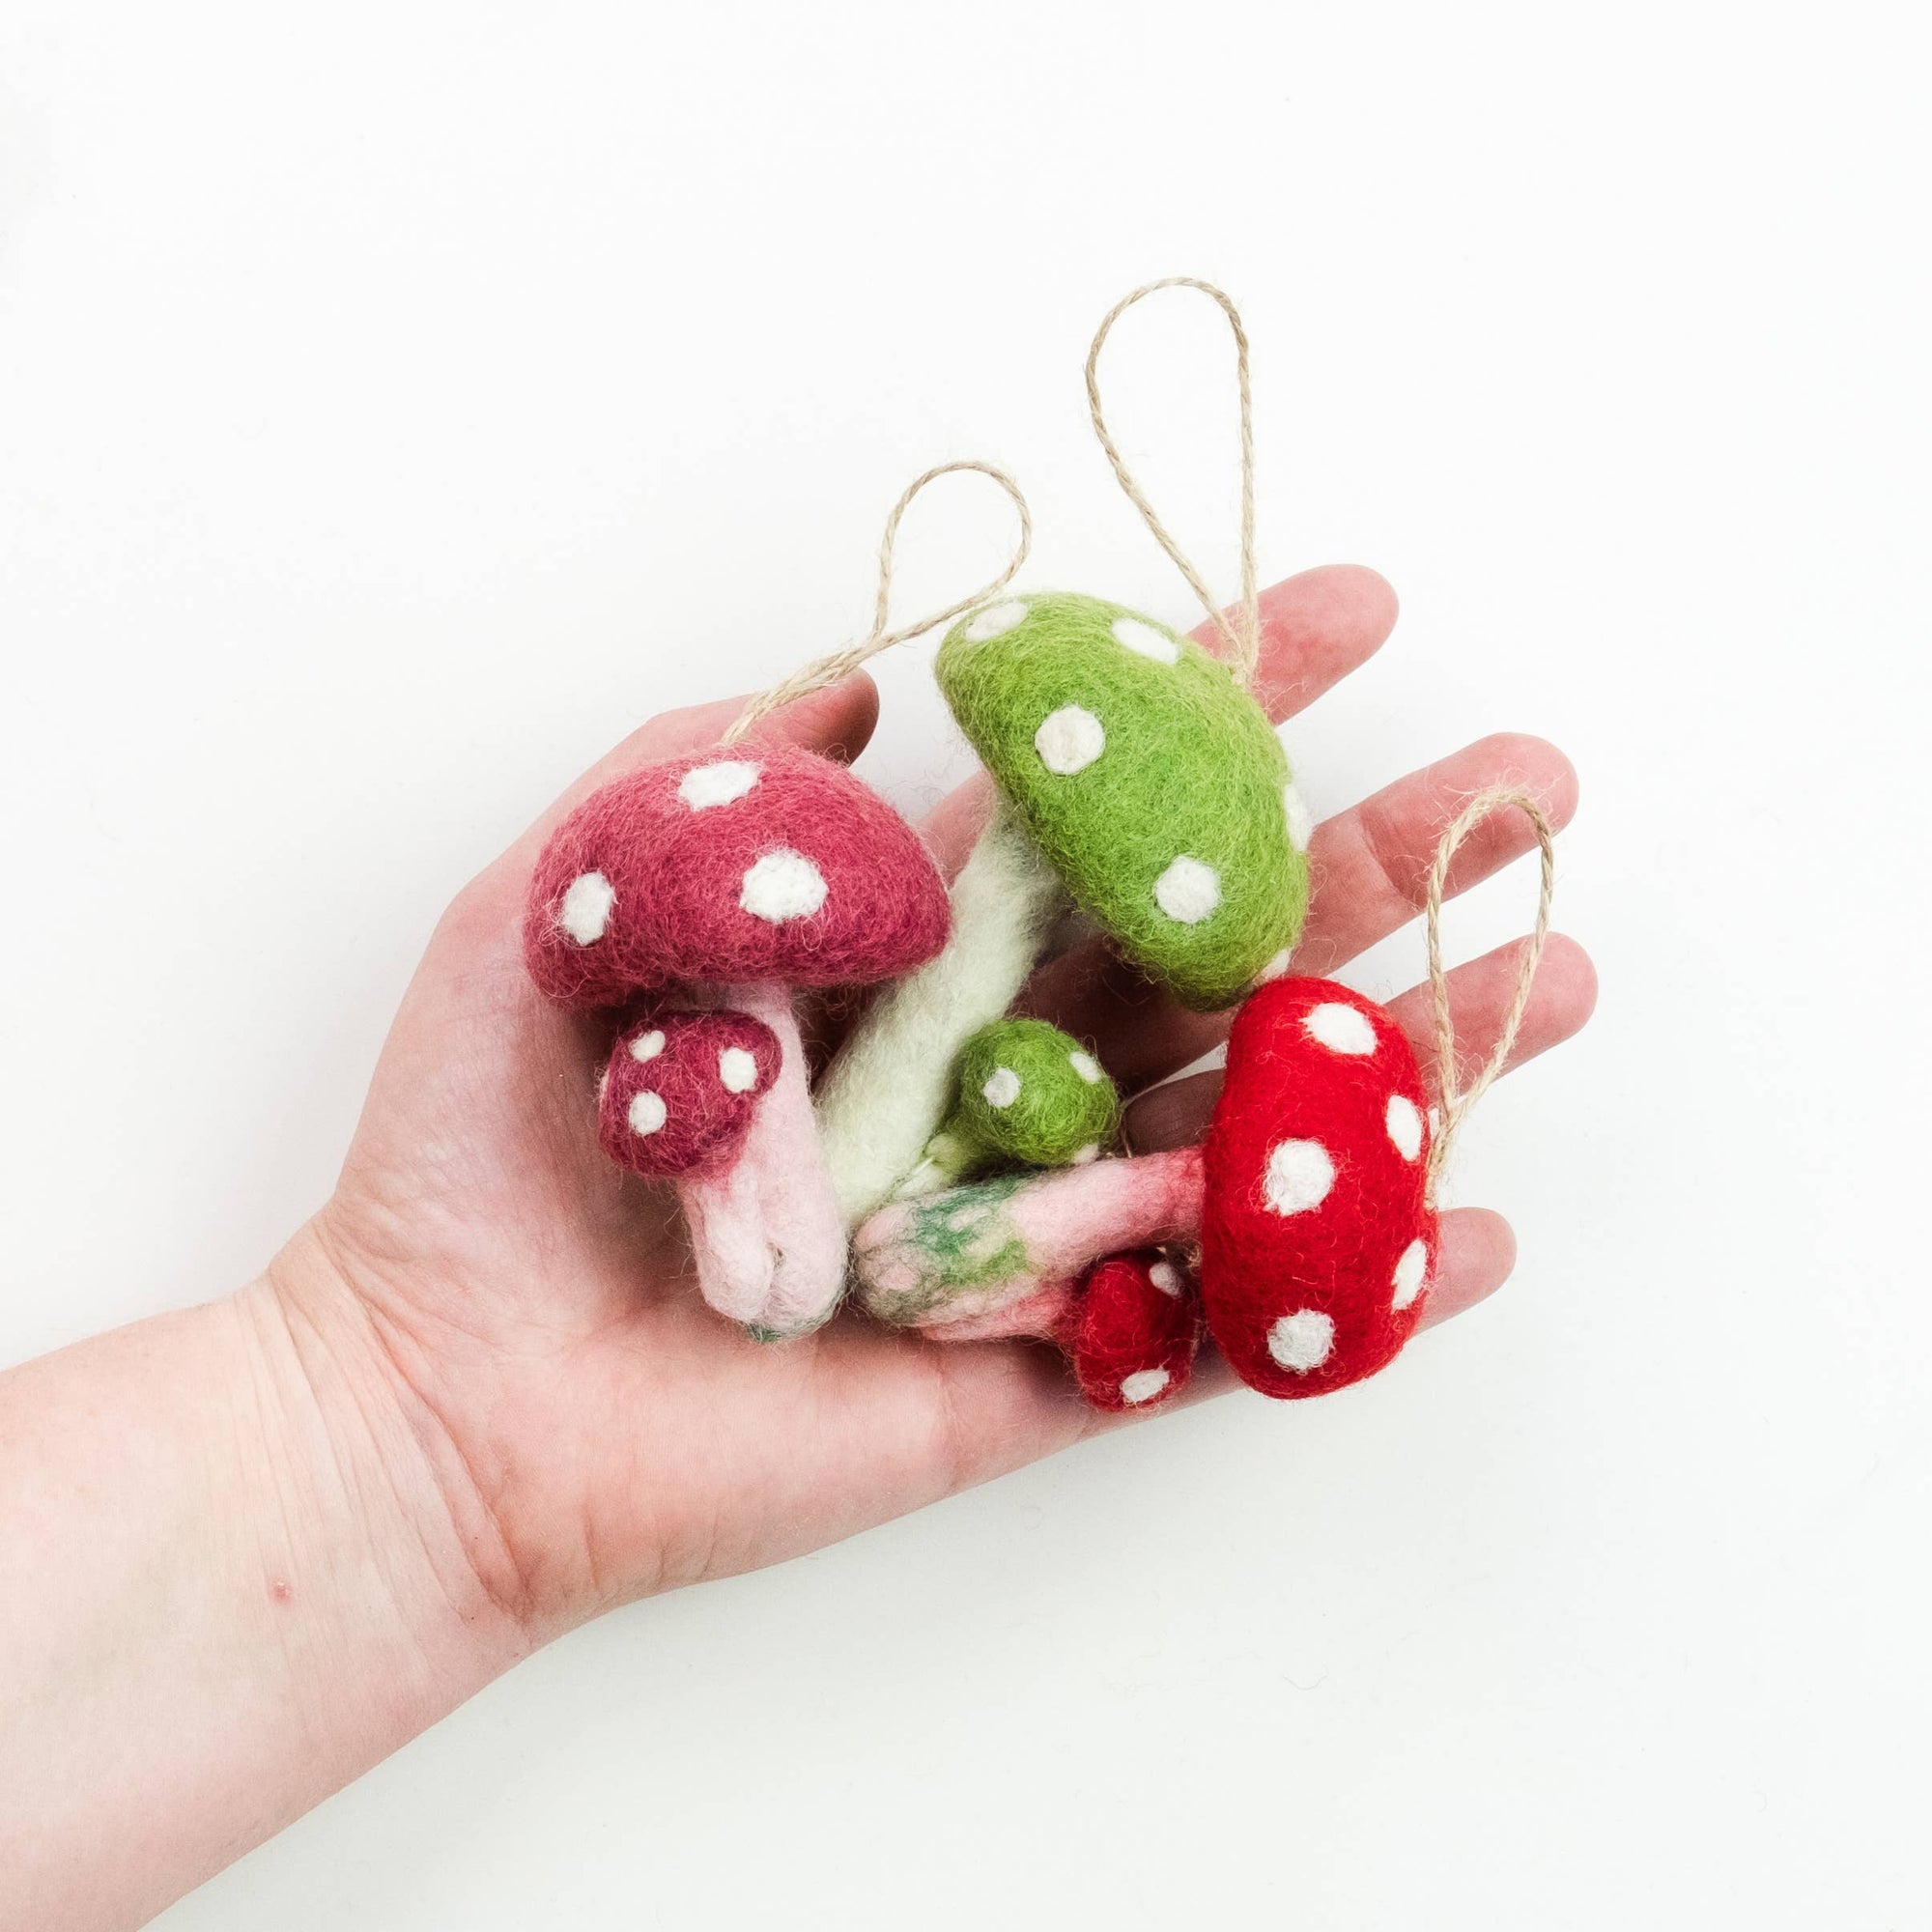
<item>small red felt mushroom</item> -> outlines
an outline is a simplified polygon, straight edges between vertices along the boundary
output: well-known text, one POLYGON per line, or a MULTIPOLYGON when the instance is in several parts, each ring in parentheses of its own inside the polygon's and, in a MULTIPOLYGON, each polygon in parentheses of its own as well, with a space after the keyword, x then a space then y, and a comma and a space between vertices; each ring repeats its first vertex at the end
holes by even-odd
MULTIPOLYGON (((696 1123, 690 1131, 714 1151, 680 1180, 701 1288, 711 1304, 765 1336, 796 1332, 825 1319, 843 1286, 846 1239, 815 1132, 790 987, 869 983, 908 970, 940 951, 950 926, 945 885, 913 829, 844 767, 793 747, 762 744, 690 755, 635 771, 595 792, 553 834, 535 867, 524 927, 526 965, 541 992, 573 1009, 614 1006, 677 986, 691 1005, 727 1009, 763 1025, 779 1049, 776 1075, 756 1081, 758 1101, 735 1162, 725 1159, 696 1123)), ((727 1123, 742 1111, 743 1094, 722 1080, 711 1094, 692 1094, 727 1123)))
POLYGON ((1413 1051, 1398 1025, 1374 1002, 1332 981, 1288 978, 1262 986, 1241 1009, 1231 1031, 1224 1087, 1205 1147, 1205 1196, 1201 1229, 1203 1299, 1208 1329, 1240 1378, 1271 1397, 1295 1398, 1332 1390, 1375 1373, 1393 1359, 1417 1324, 1436 1259, 1436 1215, 1428 1201, 1426 1095, 1413 1051))
POLYGON ((1153 1249, 1108 1257, 1090 1269, 1056 1336, 1068 1357, 1082 1394, 1091 1406, 1110 1413, 1148 1409, 1173 1400, 1188 1382, 1201 1333, 1201 1312, 1196 1286, 1177 1264, 1153 1249))
POLYGON ((750 1131, 757 1100, 777 1081, 781 1060, 781 1044, 772 1030, 747 1013, 728 1009, 698 1011, 656 1009, 628 1025, 616 1042, 600 1088, 599 1143, 614 1161, 648 1179, 668 1179, 730 1165, 750 1131))

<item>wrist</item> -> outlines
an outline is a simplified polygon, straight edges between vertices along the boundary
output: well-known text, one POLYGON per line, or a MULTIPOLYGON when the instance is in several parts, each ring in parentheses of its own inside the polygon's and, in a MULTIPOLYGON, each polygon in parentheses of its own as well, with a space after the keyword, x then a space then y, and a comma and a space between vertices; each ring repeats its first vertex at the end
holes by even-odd
POLYGON ((374 1346, 315 1257, 298 1243, 262 1281, 224 1300, 133 1324, 0 1376, 0 1927, 93 1928, 139 1923, 446 1714, 531 1647, 527 1630, 481 1581, 433 1467, 374 1346))
POLYGON ((441 1717, 536 1646, 492 1524, 432 1408, 402 1373, 367 1307, 332 1263, 313 1227, 300 1231, 263 1276, 224 1303, 241 1355, 237 1422, 244 1497, 239 1519, 250 1526, 263 1601, 280 1623, 294 1695, 335 1722, 342 1718, 345 1685, 329 1682, 339 1666, 357 1674, 375 1708, 364 1716, 396 1729, 384 1751, 441 1717))

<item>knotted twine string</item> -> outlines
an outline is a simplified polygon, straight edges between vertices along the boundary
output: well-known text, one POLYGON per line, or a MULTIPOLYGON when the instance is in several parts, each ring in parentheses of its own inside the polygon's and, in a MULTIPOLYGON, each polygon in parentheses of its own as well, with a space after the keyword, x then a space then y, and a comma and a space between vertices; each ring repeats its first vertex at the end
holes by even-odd
POLYGON ((905 489, 888 517, 881 539, 876 598, 871 631, 863 640, 815 660, 751 699, 722 737, 724 745, 734 745, 765 716, 809 694, 836 685, 879 653, 948 622, 1003 589, 1023 566, 1031 548, 1033 529, 1030 508, 1017 483, 1005 471, 983 461, 961 460, 935 467, 921 474, 905 489), (997 484, 1012 501, 1019 517, 1019 540, 1006 568, 985 585, 940 611, 892 631, 887 629, 897 532, 907 508, 923 488, 941 476, 969 471, 983 474, 997 484))
POLYGON ((1427 1196, 1432 1205, 1453 1142, 1468 1113, 1503 1070, 1523 1021, 1548 934, 1554 882, 1553 832, 1540 803, 1527 793, 1505 785, 1490 788, 1471 798, 1441 835, 1428 878, 1426 903, 1428 970, 1433 1001, 1440 1097, 1440 1120, 1430 1148, 1426 1167, 1427 1196), (1541 856, 1541 880, 1535 926, 1520 962, 1516 988, 1494 1048, 1469 1087, 1458 1090, 1456 1042, 1440 937, 1440 918, 1450 866, 1458 849, 1476 825, 1493 812, 1507 809, 1521 810, 1534 830, 1541 856))
POLYGON ((1154 538, 1189 584, 1223 639, 1236 676, 1244 688, 1252 683, 1260 655, 1261 624, 1256 570, 1255 461, 1248 339, 1236 306, 1221 289, 1194 277, 1177 276, 1151 282, 1127 295, 1111 309, 1099 325, 1088 355, 1085 373, 1092 426, 1122 488, 1154 538), (1147 297, 1169 288, 1188 288, 1207 296, 1219 306, 1230 324, 1236 344, 1239 420, 1241 504, 1240 508, 1241 634, 1237 635, 1214 600, 1196 567, 1167 529, 1140 487, 1107 427, 1100 400, 1096 366, 1112 327, 1127 310, 1147 297))
MULTIPOLYGON (((1238 310, 1224 291, 1197 277, 1176 276, 1150 283, 1128 294, 1110 310, 1097 328, 1086 363, 1086 384, 1093 428, 1123 492, 1194 592, 1226 644, 1239 682, 1250 685, 1259 661, 1261 628, 1255 556, 1255 464, 1248 339, 1238 310), (1141 489, 1106 425, 1097 382, 1098 359, 1115 322, 1146 297, 1170 288, 1190 288, 1212 299, 1227 318, 1235 339, 1240 429, 1242 635, 1236 635, 1194 564, 1172 537, 1141 489)), ((1431 1203, 1461 1125, 1506 1065, 1525 1015, 1548 935, 1554 883, 1553 833, 1540 802, 1522 791, 1499 785, 1472 798, 1442 834, 1428 878, 1426 905, 1428 959, 1441 1095, 1439 1123, 1428 1153, 1425 1181, 1431 1203), (1532 824, 1541 855, 1541 880, 1536 920, 1496 1045, 1469 1087, 1459 1090, 1455 1035, 1441 949, 1440 917, 1450 865, 1471 830, 1491 813, 1507 809, 1520 810, 1532 824)))

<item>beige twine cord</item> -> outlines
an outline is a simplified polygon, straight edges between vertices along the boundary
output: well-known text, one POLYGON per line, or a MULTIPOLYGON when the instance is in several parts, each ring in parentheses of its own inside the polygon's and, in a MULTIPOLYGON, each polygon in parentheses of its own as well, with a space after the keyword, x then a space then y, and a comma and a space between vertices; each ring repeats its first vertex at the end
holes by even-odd
POLYGON ((876 598, 871 632, 859 642, 817 659, 751 699, 723 736, 724 745, 733 745, 766 716, 807 695, 838 684, 875 655, 952 620, 1004 588, 1021 569, 1031 550, 1033 528, 1030 508, 1017 483, 1005 471, 988 463, 963 459, 927 469, 905 489, 888 517, 881 539, 876 598), (941 476, 968 471, 982 474, 997 484, 1013 503, 1019 518, 1019 540, 1010 560, 998 576, 966 597, 912 623, 888 632, 887 625, 898 528, 908 506, 926 486, 941 476))
POLYGON ((1107 313, 1095 334, 1086 363, 1086 386, 1093 428, 1122 490, 1169 558, 1174 562, 1220 634, 1240 684, 1251 684, 1260 655, 1261 626, 1255 553, 1255 460, 1248 338, 1236 306, 1221 289, 1195 277, 1176 276, 1150 283, 1127 295, 1107 313), (1150 295, 1172 288, 1192 289, 1218 304, 1230 324, 1236 344, 1239 418, 1241 504, 1240 549, 1242 631, 1238 636, 1214 600, 1198 570, 1167 529, 1140 487, 1107 427, 1101 405, 1097 377, 1098 359, 1113 326, 1128 309, 1150 295))
POLYGON ((1471 1109, 1504 1069, 1523 1020, 1548 936, 1554 884, 1553 831, 1540 803, 1528 794, 1505 785, 1484 791, 1470 800, 1441 835, 1428 878, 1426 904, 1428 969, 1433 1000, 1440 1098, 1440 1120, 1430 1148, 1426 1171, 1428 1196, 1432 1203, 1453 1141, 1471 1109), (1458 1091, 1456 1042, 1440 940, 1440 919, 1449 869, 1455 854, 1475 826, 1494 812, 1510 809, 1521 811, 1533 826, 1541 857, 1541 879, 1536 923, 1520 963, 1516 989, 1494 1049, 1467 1090, 1458 1091))

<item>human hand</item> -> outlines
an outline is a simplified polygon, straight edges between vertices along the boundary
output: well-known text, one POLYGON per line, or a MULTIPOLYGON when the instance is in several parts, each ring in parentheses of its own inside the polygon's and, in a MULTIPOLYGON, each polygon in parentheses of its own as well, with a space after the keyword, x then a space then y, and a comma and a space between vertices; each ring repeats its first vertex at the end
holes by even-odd
MULTIPOLYGON (((393 1476, 392 1487, 446 1513, 488 1598, 536 1640, 630 1598, 781 1560, 930 1502, 1119 1423, 1084 1408, 1052 1352, 1024 1342, 942 1346, 847 1315, 806 1338, 763 1348, 702 1305, 670 1195, 623 1173, 598 1150, 594 1094, 611 1029, 546 1006, 524 973, 519 930, 527 877, 548 830, 587 792, 624 770, 714 742, 740 707, 729 701, 662 716, 632 735, 460 895, 439 925, 393 1026, 334 1197, 277 1261, 261 1292, 269 1311, 327 1352, 358 1416, 394 1414, 357 1433, 423 1464, 393 1476)), ((1466 795, 1505 780, 1538 795, 1558 826, 1575 809, 1575 777, 1560 753, 1534 738, 1490 737, 1321 825, 1311 850, 1317 892, 1293 970, 1327 976, 1416 914, 1437 831, 1466 795)), ((1126 1130, 1137 1151, 1184 1144, 1203 1130, 1218 1075, 1146 1091, 1218 1042, 1227 1018, 1186 1013, 1097 946, 1048 962, 1029 986, 1024 1007, 1091 1041, 1131 1103, 1126 1130)), ((1257 696, 1276 720, 1293 714, 1378 649, 1395 621, 1394 597, 1372 572, 1336 568, 1304 573, 1267 593, 1257 696)), ((1440 1269, 1425 1321, 1442 1321, 1492 1293, 1511 1269, 1514 1241, 1498 1215, 1466 1208, 1444 1215, 1440 1269)), ((1557 937, 1547 951, 1513 1065, 1569 1037, 1589 1017, 1595 979, 1582 950, 1557 937)), ((773 715, 767 730, 832 756, 856 757, 876 722, 876 692, 863 674, 773 715)), ((1508 947, 1451 975, 1460 1050, 1472 1066, 1489 1054, 1514 983, 1516 951, 1508 947)), ((961 864, 989 804, 982 780, 946 799, 923 828, 944 869, 961 864)), ((1513 814, 1479 827, 1453 868, 1458 892, 1525 849, 1528 829, 1513 814)), ((1429 996, 1418 986, 1391 1006, 1429 1065, 1429 996)))

